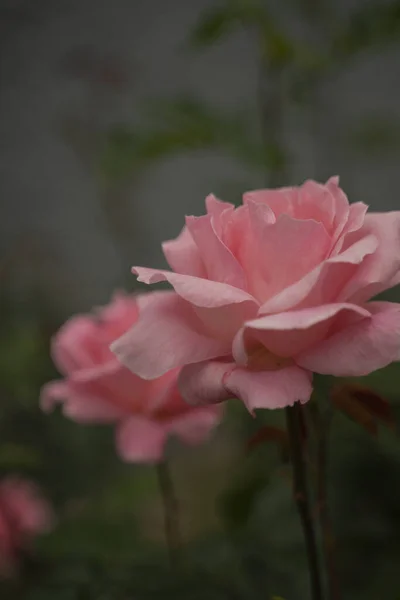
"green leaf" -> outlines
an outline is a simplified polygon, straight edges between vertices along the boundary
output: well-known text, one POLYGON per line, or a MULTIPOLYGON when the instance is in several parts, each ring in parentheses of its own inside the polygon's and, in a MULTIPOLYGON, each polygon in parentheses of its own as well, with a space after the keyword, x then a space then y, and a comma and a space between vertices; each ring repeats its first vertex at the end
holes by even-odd
POLYGON ((193 30, 190 37, 190 45, 195 48, 201 47, 218 41, 233 30, 239 23, 236 19, 236 13, 228 6, 216 8, 204 13, 193 30))
POLYGON ((190 96, 182 96, 171 100, 161 100, 148 103, 147 110, 144 116, 151 124, 148 129, 134 130, 118 128, 110 131, 105 141, 100 162, 100 168, 105 178, 120 179, 127 177, 135 171, 141 172, 155 162, 166 157, 184 152, 197 151, 205 149, 215 149, 222 150, 253 168, 268 169, 276 169, 285 159, 279 149, 272 144, 265 148, 261 141, 254 139, 252 131, 253 125, 251 116, 244 112, 233 112, 219 111, 190 96))
POLYGON ((270 443, 277 445, 279 449, 283 451, 287 451, 288 445, 288 436, 287 431, 274 426, 266 425, 259 429, 247 442, 247 449, 252 450, 257 447, 261 444, 270 443))
POLYGON ((281 31, 277 30, 275 26, 265 22, 264 27, 262 49, 263 56, 267 61, 268 64, 274 68, 286 65, 295 57, 295 48, 292 41, 281 31))
POLYGON ((347 27, 342 27, 338 36, 335 37, 333 44, 333 54, 336 55, 338 60, 347 57, 352 57, 357 53, 372 46, 383 45, 390 43, 394 41, 398 41, 400 32, 400 0, 392 2, 378 2, 374 4, 368 3, 357 11, 352 14, 347 27))
POLYGON ((270 26, 271 20, 268 12, 262 2, 258 0, 227 0, 224 4, 203 13, 189 36, 189 45, 194 48, 201 48, 219 41, 232 32, 241 27, 256 27, 259 31, 270 26))

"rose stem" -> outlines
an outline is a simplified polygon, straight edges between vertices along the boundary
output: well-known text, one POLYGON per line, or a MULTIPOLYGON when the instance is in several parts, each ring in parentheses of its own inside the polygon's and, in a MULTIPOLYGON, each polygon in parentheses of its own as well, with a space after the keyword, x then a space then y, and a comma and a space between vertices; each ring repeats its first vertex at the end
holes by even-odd
POLYGON ((179 507, 169 466, 167 462, 163 461, 158 464, 156 468, 157 469, 158 483, 163 503, 164 517, 164 523, 165 539, 168 550, 171 567, 177 568, 179 563, 179 556, 181 544, 181 539, 179 527, 179 507))
POLYGON ((306 465, 304 458, 301 425, 301 412, 302 408, 300 404, 296 402, 293 406, 285 409, 290 448, 290 453, 293 470, 293 492, 294 498, 300 518, 304 536, 308 561, 312 600, 323 600, 322 585, 322 581, 320 573, 317 545, 309 498, 307 482, 306 465))
POLYGON ((335 543, 328 505, 327 484, 328 444, 328 439, 330 420, 331 416, 328 414, 326 419, 323 420, 319 413, 317 405, 315 406, 318 422, 317 433, 318 437, 317 446, 317 468, 316 472, 317 486, 317 496, 318 512, 320 527, 322 534, 323 554, 327 576, 329 600, 341 600, 341 595, 339 581, 337 573, 335 555, 335 543))

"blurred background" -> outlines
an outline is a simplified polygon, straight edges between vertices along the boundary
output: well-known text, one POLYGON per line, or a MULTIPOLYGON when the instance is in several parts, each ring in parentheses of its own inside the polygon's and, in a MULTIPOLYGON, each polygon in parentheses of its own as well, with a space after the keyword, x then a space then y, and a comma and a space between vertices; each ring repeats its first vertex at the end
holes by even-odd
MULTIPOLYGON (((177 575, 170 571, 165 550, 162 509, 154 469, 123 464, 116 458, 112 427, 79 426, 56 413, 45 417, 38 408, 39 388, 57 375, 49 355, 50 337, 68 316, 108 302, 114 288, 139 289, 130 271, 131 265, 165 266, 159 243, 179 234, 185 214, 202 214, 205 196, 211 192, 227 201, 239 202, 243 191, 269 185, 298 184, 311 177, 321 181, 338 174, 350 201, 364 201, 375 211, 399 209, 400 111, 400 2, 396 0, 207 0, 0 0, 0 306, 0 469, 2 476, 18 473, 38 483, 58 516, 53 532, 35 540, 34 561, 23 563, 17 579, 0 583, 0 598, 79 600, 143 600, 155 598, 235 600, 306 599, 308 586, 301 532, 291 498, 289 471, 275 445, 262 444, 249 453, 245 443, 262 424, 279 424, 280 414, 262 414, 253 421, 241 405, 232 402, 224 423, 208 443, 192 451, 172 443, 168 451, 180 507, 186 567, 177 575)), ((400 440, 391 432, 380 431, 376 437, 339 415, 333 425, 329 470, 331 511, 338 540, 338 562, 345 600, 400 600, 400 440)), ((400 418, 400 366, 394 365, 362 381, 388 398, 400 418)), ((400 301, 396 289, 385 297, 400 301)))

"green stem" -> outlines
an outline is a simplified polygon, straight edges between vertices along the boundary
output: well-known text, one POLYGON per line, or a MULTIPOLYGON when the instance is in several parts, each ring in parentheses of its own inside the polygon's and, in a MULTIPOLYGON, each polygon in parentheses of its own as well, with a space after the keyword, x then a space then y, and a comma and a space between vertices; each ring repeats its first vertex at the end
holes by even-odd
POLYGON ((319 519, 322 536, 323 554, 327 576, 328 590, 328 600, 341 600, 341 594, 339 580, 336 567, 335 550, 335 542, 328 504, 327 481, 328 450, 330 415, 324 420, 321 418, 318 411, 317 415, 318 423, 317 435, 318 433, 317 458, 317 498, 319 519))
POLYGON ((164 521, 165 539, 168 550, 170 562, 172 568, 177 568, 179 564, 180 560, 181 537, 179 527, 179 507, 170 470, 166 461, 157 464, 157 473, 160 492, 162 497, 164 513, 164 521))
POLYGON ((285 408, 290 447, 290 452, 293 471, 293 492, 294 498, 300 518, 305 541, 309 572, 312 600, 323 600, 322 583, 319 564, 317 544, 309 498, 306 468, 306 464, 304 456, 301 425, 302 412, 302 407, 298 402, 292 407, 285 408))

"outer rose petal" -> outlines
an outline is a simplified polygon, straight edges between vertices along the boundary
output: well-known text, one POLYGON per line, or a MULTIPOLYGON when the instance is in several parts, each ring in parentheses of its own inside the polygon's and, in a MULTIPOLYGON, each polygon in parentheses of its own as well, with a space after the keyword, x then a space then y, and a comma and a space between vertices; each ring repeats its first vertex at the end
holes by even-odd
POLYGON ((318 373, 339 376, 363 376, 383 367, 400 358, 400 304, 386 302, 375 302, 365 305, 372 314, 372 318, 366 319, 345 328, 296 357, 297 364, 318 373))
POLYGON ((222 407, 204 407, 206 408, 192 409, 171 421, 167 426, 168 432, 177 436, 185 443, 196 445, 206 439, 214 428, 220 422, 222 411, 222 407))
POLYGON ((119 424, 116 435, 116 441, 117 449, 122 459, 129 462, 153 463, 160 461, 163 456, 164 446, 167 439, 167 433, 164 427, 158 422, 139 416, 133 416, 119 424))
POLYGON ((71 392, 67 382, 59 381, 47 383, 42 389, 41 394, 41 407, 45 412, 49 412, 53 409, 55 404, 63 402, 63 413, 68 417, 77 422, 84 423, 94 422, 99 423, 106 423, 113 422, 125 414, 121 408, 117 407, 98 397, 93 397, 86 395, 81 395, 71 392))
POLYGON ((207 213, 211 215, 218 218, 226 209, 235 209, 233 204, 222 201, 217 198, 213 194, 209 194, 206 198, 205 201, 207 213))
POLYGON ((390 281, 388 285, 389 286, 388 289, 389 289, 396 286, 400 284, 400 270, 399 270, 390 281))
POLYGON ((87 369, 76 373, 69 378, 68 382, 71 395, 94 398, 103 398, 118 409, 124 412, 139 411, 145 410, 148 397, 153 391, 153 384, 146 381, 136 376, 111 354, 113 358, 105 365, 100 365, 91 369, 87 369))
POLYGON ((184 366, 180 373, 178 381, 178 385, 182 396, 190 405, 199 406, 219 403, 232 397, 232 393, 228 391, 224 385, 224 377, 235 367, 235 363, 227 363, 220 361, 203 361, 205 362, 184 366))
POLYGON ((276 355, 284 357, 292 357, 296 354, 301 352, 323 338, 339 313, 349 313, 358 320, 363 317, 369 317, 370 313, 365 309, 353 304, 337 303, 290 311, 261 317, 245 323, 245 328, 269 350, 276 355))
POLYGON ((136 297, 126 293, 122 290, 116 290, 114 293, 109 304, 104 306, 96 307, 92 310, 104 326, 110 324, 114 326, 119 323, 121 327, 123 322, 129 324, 136 320, 138 315, 138 311, 136 303, 136 297))
POLYGON ((187 227, 184 227, 178 237, 175 239, 167 241, 162 244, 163 251, 169 265, 176 273, 185 274, 200 277, 206 277, 206 271, 198 249, 187 227))
POLYGON ((234 395, 242 400, 250 412, 258 408, 275 409, 293 405, 297 401, 304 403, 309 400, 312 392, 311 374, 308 372, 296 366, 292 366, 276 371, 252 371, 248 369, 241 368, 237 368, 231 371, 224 379, 225 387, 231 391, 234 395))
POLYGON ((168 271, 138 267, 133 267, 132 272, 138 275, 138 281, 149 284, 166 281, 172 285, 179 296, 196 306, 210 308, 224 306, 235 303, 250 302, 256 304, 256 302, 251 295, 240 289, 224 283, 216 282, 196 277, 174 273, 168 271))
POLYGON ((198 248, 207 272, 207 277, 211 280, 230 285, 242 289, 246 289, 246 280, 242 268, 230 250, 225 245, 218 236, 212 223, 210 214, 200 217, 186 217, 186 224, 198 248))
POLYGON ((250 369, 237 367, 234 363, 224 363, 216 361, 212 361, 185 367, 181 373, 179 383, 182 394, 189 404, 196 405, 203 405, 221 402, 230 398, 236 397, 243 401, 250 412, 257 408, 281 408, 292 404, 297 401, 307 402, 312 394, 311 374, 295 365, 275 371, 255 371, 250 369))
POLYGON ((96 335, 96 324, 94 319, 79 315, 71 318, 62 326, 52 340, 51 349, 52 359, 62 373, 66 375, 70 374, 78 369, 92 366, 96 362, 94 358, 96 351, 96 346, 97 342, 96 335))
POLYGON ((387 289, 391 286, 391 280, 400 268, 400 210, 386 213, 372 213, 366 215, 364 225, 360 231, 353 234, 356 236, 362 234, 366 235, 372 234, 380 241, 376 251, 365 260, 341 294, 341 299, 357 302, 364 302, 370 298, 387 289))
POLYGON ((230 342, 240 328, 242 327, 243 323, 251 319, 256 318, 257 314, 257 306, 244 302, 246 303, 236 304, 219 308, 193 308, 196 314, 204 327, 203 332, 210 337, 230 342))
POLYGON ((333 239, 333 243, 334 247, 332 248, 331 255, 337 255, 341 251, 343 246, 346 242, 346 238, 349 234, 353 233, 361 228, 364 222, 366 213, 368 209, 368 206, 361 202, 350 204, 348 217, 347 221, 344 225, 342 231, 338 230, 333 239))
POLYGON ((229 353, 230 349, 229 343, 212 339, 205 336, 198 332, 199 322, 190 305, 174 293, 159 295, 148 308, 143 310, 137 324, 110 346, 112 350, 123 364, 136 374, 145 379, 155 379, 170 370, 179 366, 217 357, 229 353))

